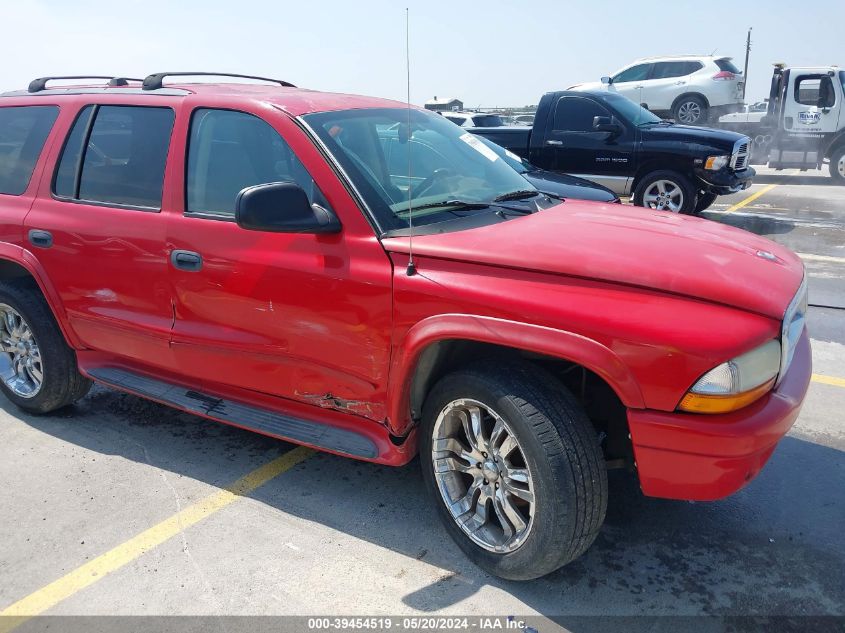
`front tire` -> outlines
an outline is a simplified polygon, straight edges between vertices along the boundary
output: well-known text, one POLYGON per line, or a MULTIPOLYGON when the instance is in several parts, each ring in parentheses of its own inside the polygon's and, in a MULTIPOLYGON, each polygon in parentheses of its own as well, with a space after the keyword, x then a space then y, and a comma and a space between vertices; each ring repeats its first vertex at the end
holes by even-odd
POLYGON ((603 522, 607 503, 607 482, 605 464, 596 433, 579 404, 561 383, 542 371, 526 364, 499 366, 492 362, 455 372, 441 379, 428 395, 423 408, 420 448, 424 482, 451 537, 473 562, 493 575, 512 580, 527 580, 544 576, 582 555, 594 541, 603 522))
POLYGON ((673 117, 676 122, 685 125, 705 125, 709 117, 709 109, 704 99, 694 95, 689 95, 679 99, 675 104, 672 110, 673 117))
POLYGON ((704 194, 699 194, 694 211, 696 214, 701 212, 705 210, 711 206, 715 201, 719 195, 712 193, 702 193, 704 194))
POLYGON ((660 210, 670 211, 674 213, 691 214, 695 212, 697 203, 697 195, 695 190, 688 179, 680 173, 666 170, 659 170, 647 174, 640 179, 635 187, 633 199, 635 205, 660 210))
POLYGON ((830 157, 829 169, 830 175, 834 182, 841 185, 845 185, 845 144, 833 151, 830 157))
POLYGON ((36 284, 27 280, 0 283, 0 389, 8 399, 22 409, 31 413, 44 414, 57 410, 85 396, 90 388, 91 381, 83 377, 78 371, 75 353, 67 344, 44 298, 36 284))

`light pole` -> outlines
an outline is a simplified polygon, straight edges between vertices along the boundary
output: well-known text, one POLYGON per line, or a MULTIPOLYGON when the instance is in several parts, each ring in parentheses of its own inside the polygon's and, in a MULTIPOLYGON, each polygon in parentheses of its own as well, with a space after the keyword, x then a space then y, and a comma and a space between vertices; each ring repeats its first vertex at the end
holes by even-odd
POLYGON ((745 100, 746 92, 748 84, 748 68, 749 58, 751 47, 751 32, 754 27, 749 27, 747 35, 746 51, 745 56, 745 61, 743 77, 744 78, 743 85, 742 95, 743 103, 745 100))

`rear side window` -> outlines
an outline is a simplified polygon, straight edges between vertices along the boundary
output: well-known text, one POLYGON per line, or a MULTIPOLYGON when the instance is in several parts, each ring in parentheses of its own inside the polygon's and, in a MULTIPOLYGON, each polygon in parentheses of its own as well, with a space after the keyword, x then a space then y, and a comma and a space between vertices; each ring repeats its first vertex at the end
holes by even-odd
POLYGON ((87 106, 80 113, 67 139, 54 181, 54 192, 57 196, 99 203, 154 209, 161 208, 163 181, 167 155, 175 113, 170 108, 127 106, 87 106))
POLYGON ((715 61, 715 63, 721 71, 730 72, 734 74, 740 74, 741 71, 728 59, 720 59, 715 61))
POLYGON ((0 108, 0 194, 21 195, 27 188, 36 163, 59 112, 59 108, 55 106, 14 106, 0 108))
POLYGON ((314 181, 289 146, 271 126, 260 118, 246 113, 227 110, 197 109, 192 116, 188 152, 186 188, 186 212, 234 218, 235 204, 239 191, 254 185, 277 182, 294 182, 305 190, 310 202, 328 206, 314 181))
POLYGON ((661 79, 678 77, 682 77, 693 73, 702 68, 702 66, 699 62, 689 61, 675 61, 671 62, 662 62, 656 63, 650 79, 661 79))

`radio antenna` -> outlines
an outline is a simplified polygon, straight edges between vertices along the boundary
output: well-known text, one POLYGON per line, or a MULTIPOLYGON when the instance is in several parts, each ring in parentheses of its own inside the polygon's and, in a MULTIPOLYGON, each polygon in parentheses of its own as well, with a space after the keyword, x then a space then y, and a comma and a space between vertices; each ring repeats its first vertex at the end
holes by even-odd
POLYGON ((406 6, 406 65, 408 130, 407 128, 408 178, 407 184, 408 198, 409 243, 409 259, 406 271, 407 276, 413 276, 416 272, 416 268, 413 256, 413 235, 414 231, 412 201, 412 175, 411 150, 412 150, 411 139, 412 134, 411 123, 410 70, 409 35, 409 10, 406 6))

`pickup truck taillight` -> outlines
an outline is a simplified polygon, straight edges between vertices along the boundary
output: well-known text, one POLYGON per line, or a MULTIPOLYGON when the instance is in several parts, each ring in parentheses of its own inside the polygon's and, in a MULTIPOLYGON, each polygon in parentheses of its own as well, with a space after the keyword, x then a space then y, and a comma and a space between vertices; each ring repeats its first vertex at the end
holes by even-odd
POLYGON ((729 71, 721 71, 712 76, 712 80, 723 81, 728 81, 736 79, 736 74, 729 71))

